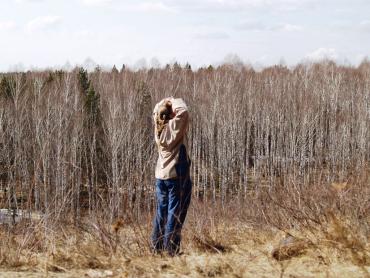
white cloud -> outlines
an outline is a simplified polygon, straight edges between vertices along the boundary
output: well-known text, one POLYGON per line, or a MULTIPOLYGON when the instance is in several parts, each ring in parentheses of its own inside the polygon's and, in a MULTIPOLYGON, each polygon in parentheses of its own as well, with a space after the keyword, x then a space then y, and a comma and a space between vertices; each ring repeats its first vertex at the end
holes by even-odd
POLYGON ((195 38, 202 39, 227 39, 231 37, 226 33, 224 32, 209 32, 207 33, 200 33, 195 35, 195 38))
POLYGON ((150 12, 173 12, 176 10, 161 2, 145 2, 140 4, 139 3, 136 7, 132 7, 135 9, 139 11, 150 12))
POLYGON ((144 12, 148 13, 165 12, 176 12, 176 9, 162 2, 149 2, 145 1, 140 3, 138 0, 138 3, 133 4, 129 4, 125 3, 126 4, 121 5, 120 9, 124 11, 135 12, 144 12))
POLYGON ((80 31, 76 31, 74 34, 77 38, 82 39, 88 39, 96 37, 96 33, 93 32, 89 30, 78 30, 80 31))
POLYGON ((61 17, 57 16, 41 16, 43 17, 38 17, 28 22, 28 23, 26 27, 27 31, 32 32, 38 30, 44 30, 52 28, 55 28, 61 21, 61 17))
POLYGON ((360 28, 361 30, 366 32, 370 32, 370 20, 364 20, 366 21, 362 21, 360 24, 360 28))
POLYGON ((306 55, 306 58, 313 61, 318 61, 326 59, 334 60, 338 59, 338 54, 335 48, 318 48, 318 49, 306 55))
POLYGON ((162 0, 164 4, 177 9, 205 12, 212 12, 216 11, 223 12, 229 12, 248 11, 251 9, 260 9, 265 11, 265 12, 273 10, 280 11, 291 11, 311 9, 321 1, 317 0, 251 0, 162 0))
POLYGON ((2 30, 6 30, 5 31, 13 29, 16 25, 15 22, 11 21, 4 21, 0 22, 0 31, 2 30))
POLYGON ((266 30, 266 26, 261 22, 257 21, 246 21, 248 22, 244 22, 235 26, 235 29, 239 30, 250 31, 261 31, 266 30))
POLYGON ((277 25, 277 30, 291 32, 299 31, 303 30, 303 27, 299 25, 289 24, 283 24, 278 26, 277 25))
POLYGON ((246 22, 245 22, 235 26, 236 31, 237 30, 248 31, 275 31, 294 32, 303 30, 303 27, 299 25, 289 24, 273 24, 270 26, 268 26, 259 21, 248 21, 246 22))
POLYGON ((15 0, 16 3, 31 3, 42 2, 45 0, 15 0))
POLYGON ((172 58, 184 62, 188 61, 198 66, 220 60, 229 52, 238 53, 243 60, 257 61, 266 65, 276 63, 283 56, 288 64, 298 62, 303 58, 320 59, 324 57, 335 58, 337 62, 345 56, 356 62, 369 53, 370 45, 370 19, 366 13, 370 4, 370 0, 354 0, 350 3, 345 0, 324 0, 319 9, 317 4, 319 0, 68 0, 64 1, 46 0, 5 0, 1 5, 4 14, 0 19, 0 32, 8 38, 0 43, 4 53, 0 67, 1 70, 18 61, 28 65, 46 66, 64 63, 67 59, 74 65, 89 55, 100 64, 116 64, 118 69, 123 62, 127 65, 134 65, 137 58, 146 57, 150 66, 150 57, 155 55, 164 64, 172 58), (85 13, 75 12, 82 7, 86 8, 85 13), (342 9, 343 13, 337 14, 334 9, 342 9), (50 16, 36 18, 43 15, 50 16), (365 54, 357 57, 359 53, 365 54), (300 11, 295 13, 290 10, 300 11))
POLYGON ((82 0, 82 3, 89 6, 101 6, 109 4, 113 2, 113 0, 82 0))

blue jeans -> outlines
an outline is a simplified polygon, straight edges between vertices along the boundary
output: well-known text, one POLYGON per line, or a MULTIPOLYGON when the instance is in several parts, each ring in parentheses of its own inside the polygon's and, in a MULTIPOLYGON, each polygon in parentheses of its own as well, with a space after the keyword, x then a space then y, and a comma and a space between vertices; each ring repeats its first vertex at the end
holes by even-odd
POLYGON ((181 235, 181 230, 185 220, 191 197, 191 192, 192 184, 190 178, 186 179, 187 180, 179 179, 161 180, 157 178, 156 183, 157 209, 155 218, 154 218, 152 238, 152 247, 154 252, 159 253, 165 250, 171 255, 174 255, 178 253, 180 249, 181 235))
POLYGON ((153 225, 152 240, 152 247, 154 252, 159 253, 165 250, 172 256, 178 253, 180 249, 181 235, 181 230, 186 217, 191 198, 192 183, 189 174, 189 168, 190 164, 187 160, 183 160, 180 152, 179 162, 176 168, 178 176, 176 179, 172 179, 166 180, 156 179, 156 191, 157 205, 156 214, 153 225))

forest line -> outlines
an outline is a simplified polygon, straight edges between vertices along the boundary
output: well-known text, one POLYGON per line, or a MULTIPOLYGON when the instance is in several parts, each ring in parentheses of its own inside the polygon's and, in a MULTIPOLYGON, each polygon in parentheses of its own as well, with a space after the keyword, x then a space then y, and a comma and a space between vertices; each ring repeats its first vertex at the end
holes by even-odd
POLYGON ((0 176, 3 208, 19 208, 50 213, 57 218, 72 214, 77 219, 87 212, 93 213, 98 208, 107 209, 112 220, 129 210, 138 214, 152 209, 154 184, 153 166, 157 157, 153 136, 152 110, 155 103, 166 96, 182 97, 188 104, 191 114, 189 141, 195 196, 206 202, 219 199, 226 204, 235 197, 246 199, 249 192, 291 183, 304 187, 314 184, 346 181, 367 167, 370 154, 370 63, 364 61, 359 67, 341 66, 329 61, 313 64, 301 64, 289 69, 281 65, 266 68, 259 72, 245 66, 224 65, 193 70, 188 66, 182 67, 177 64, 161 69, 145 69, 137 71, 126 69, 107 72, 97 69, 90 73, 79 67, 70 72, 52 71, 0 74, 0 176))

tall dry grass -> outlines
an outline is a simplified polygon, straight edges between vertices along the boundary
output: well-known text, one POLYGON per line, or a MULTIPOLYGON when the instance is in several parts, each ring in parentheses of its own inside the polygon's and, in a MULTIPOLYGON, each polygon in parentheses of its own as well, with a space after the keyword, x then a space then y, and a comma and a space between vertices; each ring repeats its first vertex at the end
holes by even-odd
MULTIPOLYGON (((330 277, 341 275, 353 277, 368 277, 370 268, 370 254, 368 218, 363 221, 356 219, 354 214, 335 209, 323 210, 319 220, 303 211, 301 217, 297 216, 298 207, 296 204, 275 206, 274 202, 270 202, 271 208, 265 205, 270 198, 278 199, 280 195, 276 192, 268 193, 271 197, 254 197, 244 204, 235 203, 223 209, 220 200, 213 208, 197 200, 192 203, 183 233, 182 254, 176 258, 150 254, 148 241, 150 237, 152 214, 140 219, 128 217, 109 223, 104 215, 93 220, 87 218, 77 226, 72 222, 56 222, 47 224, 42 221, 35 223, 22 223, 1 227, 1 237, 6 240, 1 242, 0 251, 1 269, 44 274, 81 276, 93 273, 114 275, 126 277, 147 277, 172 275, 179 276, 202 277, 236 276, 240 277, 261 276, 282 277, 292 275, 299 276, 325 274, 330 277), (254 206, 256 213, 247 213, 254 206)), ((348 196, 344 196, 344 201, 349 201, 353 196, 348 196)), ((317 206, 323 201, 319 200, 317 206)))

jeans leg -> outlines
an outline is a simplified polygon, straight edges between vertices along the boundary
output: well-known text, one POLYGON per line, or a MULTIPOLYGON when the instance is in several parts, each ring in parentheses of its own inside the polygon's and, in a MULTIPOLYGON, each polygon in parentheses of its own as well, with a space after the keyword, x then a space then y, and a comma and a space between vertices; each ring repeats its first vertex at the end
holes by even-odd
POLYGON ((185 180, 178 180, 181 192, 180 193, 180 204, 178 220, 177 224, 176 231, 172 240, 173 242, 172 251, 173 249, 173 255, 179 253, 180 249, 181 241, 181 232, 187 213, 190 203, 191 199, 191 195, 192 185, 191 181, 189 178, 185 180))
POLYGON ((179 152, 179 160, 175 167, 176 167, 176 170, 178 178, 178 182, 181 189, 180 219, 181 227, 185 220, 187 213, 188 208, 190 204, 192 187, 192 183, 189 174, 191 162, 188 157, 185 145, 181 145, 179 152))
POLYGON ((168 207, 168 215, 165 234, 165 247, 170 255, 174 255, 178 253, 180 244, 181 237, 180 235, 181 231, 180 212, 181 206, 180 208, 181 198, 181 189, 179 185, 178 180, 166 180, 168 191, 168 200, 169 198, 168 207))
POLYGON ((156 196, 157 202, 156 211, 156 215, 153 222, 152 243, 152 247, 154 252, 160 252, 164 250, 164 244, 165 224, 167 220, 168 206, 168 192, 167 187, 164 180, 156 179, 156 196))
POLYGON ((181 181, 181 209, 180 218, 181 226, 184 224, 188 209, 190 204, 192 191, 192 183, 190 177, 189 177, 184 180, 181 181))

